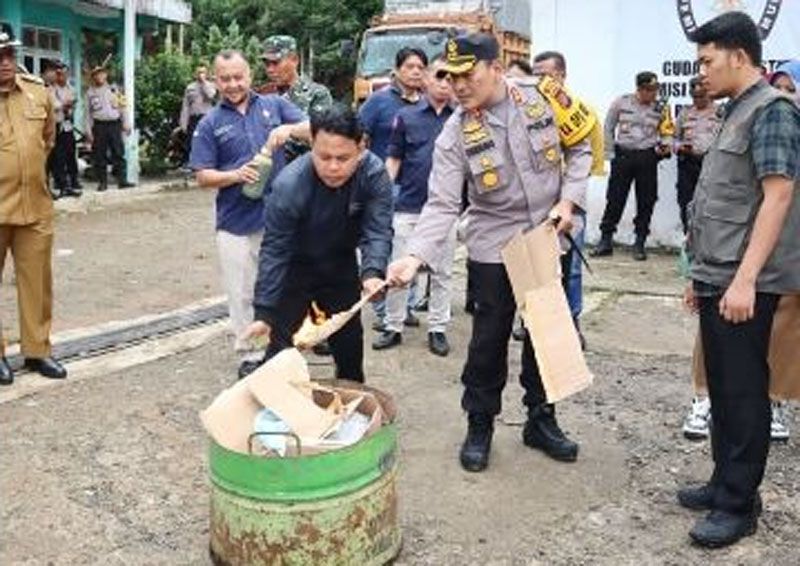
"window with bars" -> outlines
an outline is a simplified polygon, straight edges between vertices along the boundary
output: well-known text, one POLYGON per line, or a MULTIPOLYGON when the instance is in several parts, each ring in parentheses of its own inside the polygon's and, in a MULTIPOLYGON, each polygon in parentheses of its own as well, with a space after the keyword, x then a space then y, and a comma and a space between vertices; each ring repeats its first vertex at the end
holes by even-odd
POLYGON ((24 26, 22 30, 22 39, 23 47, 31 49, 37 49, 45 51, 54 52, 61 51, 61 46, 62 36, 60 31, 49 29, 30 26, 24 26))

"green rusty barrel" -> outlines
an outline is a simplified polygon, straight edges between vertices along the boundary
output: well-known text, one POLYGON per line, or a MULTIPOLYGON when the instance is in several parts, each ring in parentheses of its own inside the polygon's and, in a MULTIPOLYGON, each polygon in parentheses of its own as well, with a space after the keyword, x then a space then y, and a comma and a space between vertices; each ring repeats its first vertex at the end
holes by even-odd
POLYGON ((378 390, 352 382, 332 381, 332 385, 363 389, 374 394, 381 404, 388 422, 376 432, 351 447, 315 455, 281 458, 269 458, 232 452, 211 441, 209 456, 211 485, 210 549, 212 559, 216 565, 349 565, 368 566, 385 564, 394 558, 400 550, 401 538, 397 517, 397 431, 394 422, 396 411, 391 398, 378 390))

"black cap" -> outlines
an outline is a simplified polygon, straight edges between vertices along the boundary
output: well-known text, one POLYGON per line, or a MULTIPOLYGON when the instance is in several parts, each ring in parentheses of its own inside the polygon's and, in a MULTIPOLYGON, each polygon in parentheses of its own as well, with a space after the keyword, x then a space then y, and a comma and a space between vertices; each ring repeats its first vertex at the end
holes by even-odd
POLYGON ((454 74, 463 74, 472 70, 478 61, 493 61, 499 57, 499 45, 494 35, 486 33, 471 33, 459 35, 447 41, 444 56, 445 62, 444 69, 448 72, 454 74))
POLYGON ((636 84, 637 88, 648 87, 654 88, 658 86, 658 79, 656 74, 652 72, 648 71, 639 72, 636 76, 636 84))

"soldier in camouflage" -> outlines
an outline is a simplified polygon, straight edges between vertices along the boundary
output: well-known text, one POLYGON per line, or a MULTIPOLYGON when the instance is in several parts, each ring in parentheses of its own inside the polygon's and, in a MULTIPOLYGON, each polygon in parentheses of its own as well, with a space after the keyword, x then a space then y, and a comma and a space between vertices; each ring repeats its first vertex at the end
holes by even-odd
POLYGON ((313 81, 307 77, 300 75, 298 71, 299 59, 297 52, 297 42, 292 36, 276 35, 268 38, 264 41, 262 58, 266 72, 271 82, 275 84, 279 93, 309 115, 325 109, 332 105, 333 99, 327 87, 313 81))

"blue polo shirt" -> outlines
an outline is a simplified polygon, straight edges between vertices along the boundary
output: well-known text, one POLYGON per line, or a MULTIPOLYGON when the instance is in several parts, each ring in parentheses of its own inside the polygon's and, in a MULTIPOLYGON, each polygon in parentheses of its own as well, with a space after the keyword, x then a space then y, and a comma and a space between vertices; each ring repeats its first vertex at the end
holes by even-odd
MULTIPOLYGON (((243 115, 231 104, 223 99, 200 121, 193 135, 190 159, 190 165, 194 170, 211 169, 222 171, 235 170, 248 162, 261 150, 273 129, 281 125, 301 122, 307 119, 306 115, 297 107, 280 96, 251 93, 246 111, 243 115)), ((264 200, 254 200, 242 195, 242 183, 218 189, 216 201, 216 228, 236 235, 248 235, 262 230, 264 226, 264 200)), ((268 187, 285 163, 284 151, 280 148, 273 153, 273 169, 269 178, 264 181, 268 187)))
POLYGON ((378 156, 381 160, 385 160, 392 129, 396 115, 401 109, 418 105, 422 101, 413 102, 403 98, 402 91, 399 86, 393 84, 374 93, 366 100, 359 110, 359 118, 364 129, 370 138, 369 147, 371 152, 378 156))
POLYGON ((432 159, 435 141, 439 135, 445 123, 453 113, 451 106, 446 106, 438 113, 425 97, 420 104, 402 109, 397 115, 388 148, 387 155, 401 160, 401 165, 395 182, 399 189, 395 202, 395 212, 419 213, 427 200, 428 196, 428 180, 432 166, 432 159))

